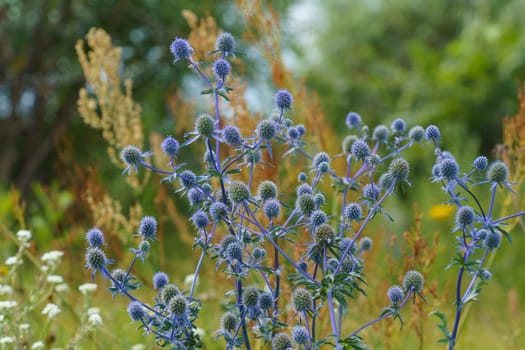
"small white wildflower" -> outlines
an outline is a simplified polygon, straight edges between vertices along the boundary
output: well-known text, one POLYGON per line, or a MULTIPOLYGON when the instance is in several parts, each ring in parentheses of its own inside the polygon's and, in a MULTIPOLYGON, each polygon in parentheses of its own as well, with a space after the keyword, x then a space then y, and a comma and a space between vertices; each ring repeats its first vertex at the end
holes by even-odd
POLYGON ((0 314, 0 325, 2 323, 5 317, 3 314, 0 314))
POLYGON ((97 288, 97 284, 93 283, 87 283, 80 285, 78 288, 81 293, 85 295, 86 295, 90 292, 92 292, 96 290, 97 288))
POLYGON ((44 308, 42 312, 42 314, 46 315, 47 313, 48 319, 50 319, 54 317, 59 313, 61 312, 60 308, 56 305, 52 303, 48 303, 44 308))
POLYGON ((131 349, 132 350, 141 350, 145 349, 145 346, 142 344, 136 344, 132 346, 131 349))
POLYGON ((10 256, 12 257, 8 257, 5 261, 5 265, 9 265, 7 266, 18 264, 16 263, 20 263, 17 256, 10 256))
POLYGON ((53 283, 58 284, 63 283, 63 277, 59 275, 49 275, 46 280, 49 283, 53 283))
POLYGON ((32 236, 30 231, 28 230, 19 230, 16 234, 17 238, 21 241, 25 242, 31 239, 32 236))
POLYGON ((47 252, 42 255, 41 260, 51 265, 54 265, 59 263, 60 262, 60 258, 65 254, 61 251, 49 251, 51 252, 47 252))
POLYGON ((7 295, 12 294, 13 290, 9 285, 0 285, 0 295, 7 295))
POLYGON ((197 336, 202 337, 206 334, 204 329, 203 329, 199 327, 198 327, 193 330, 194 334, 199 335, 197 336))
POLYGON ((7 336, 0 338, 0 344, 5 344, 12 343, 14 342, 14 338, 12 337, 7 336))
POLYGON ((19 329, 22 331, 27 330, 30 328, 30 324, 26 323, 23 323, 19 325, 19 329))
POLYGON ((94 313, 88 316, 88 322, 93 326, 101 325, 103 322, 103 321, 99 313, 94 313))
POLYGON ((44 342, 40 341, 36 341, 38 342, 33 343, 31 347, 31 350, 33 350, 44 349, 45 345, 44 346, 44 342))
POLYGON ((49 269, 50 268, 46 265, 42 265, 41 267, 41 271, 43 272, 47 272, 49 269))
POLYGON ((67 292, 69 290, 69 286, 65 283, 61 283, 63 284, 59 284, 55 287, 55 291, 59 293, 63 292, 67 292))
MULTIPOLYGON (((184 285, 188 287, 192 287, 191 286, 195 278, 195 274, 188 274, 187 276, 186 274, 184 281, 184 285)), ((196 286, 200 285, 199 284, 199 280, 197 277, 196 286)))
POLYGON ((0 301, 0 310, 4 309, 8 309, 13 308, 17 305, 17 302, 15 301, 0 301))

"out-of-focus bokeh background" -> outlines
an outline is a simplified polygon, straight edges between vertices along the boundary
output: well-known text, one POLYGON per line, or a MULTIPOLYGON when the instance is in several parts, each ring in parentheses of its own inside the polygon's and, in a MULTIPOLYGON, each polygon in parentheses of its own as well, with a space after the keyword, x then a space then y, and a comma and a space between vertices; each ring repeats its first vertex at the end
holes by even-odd
MULTIPOLYGON (((182 64, 174 65, 168 47, 173 37, 188 37, 200 61, 213 47, 217 33, 228 31, 235 35, 241 56, 235 60, 232 83, 237 90, 226 115, 248 130, 272 110, 272 92, 277 88, 287 88, 296 96, 295 116, 305 124, 314 142, 312 151, 341 152, 333 138, 343 139, 347 131, 344 122, 347 112, 356 110, 371 127, 403 116, 409 125, 440 125, 444 148, 453 152, 460 164, 468 165, 480 154, 510 162, 518 196, 508 196, 496 210, 503 212, 524 208, 525 97, 517 98, 525 80, 525 2, 521 0, 451 1, 387 0, 317 1, 285 0, 268 3, 256 0, 167 1, 153 0, 0 0, 0 278, 16 278, 14 294, 20 301, 31 296, 40 255, 53 249, 65 252, 56 274, 62 275, 70 290, 49 293, 49 301, 56 301, 64 309, 55 322, 44 330, 46 344, 63 348, 83 320, 86 305, 99 308, 105 326, 82 335, 80 349, 129 348, 136 343, 152 349, 152 340, 134 331, 125 312, 126 301, 119 297, 113 300, 105 289, 107 282, 97 277, 98 290, 89 298, 79 293, 76 286, 90 281, 89 272, 83 270, 84 234, 92 226, 102 227, 108 239, 107 251, 121 263, 129 261, 129 252, 141 215, 155 215, 160 221, 159 243, 137 274, 149 287, 151 274, 160 269, 181 285, 195 264, 197 255, 192 253, 193 232, 186 223, 187 202, 151 173, 132 178, 120 177, 122 169, 117 151, 129 142, 156 151, 163 136, 171 133, 181 139, 184 131, 190 131, 196 114, 209 108, 207 100, 199 95, 202 83, 182 64), (91 94, 85 79, 95 82, 110 79, 129 90, 106 92, 113 103, 100 122, 87 99, 78 98, 80 88, 91 94), (29 229, 33 237, 25 262, 12 277, 5 259, 16 254, 14 234, 20 229, 29 229), (79 54, 92 50, 106 53, 115 62, 79 61, 79 54), (102 32, 89 32, 92 27, 102 28, 112 39, 102 32)), ((429 179, 434 157, 430 147, 419 147, 406 154, 412 165, 412 189, 389 204, 395 223, 379 218, 370 229, 375 245, 368 259, 369 298, 356 304, 347 324, 349 331, 379 312, 385 302, 384 291, 410 267, 418 267, 427 276, 428 303, 404 312, 408 321, 402 332, 390 321, 362 333, 373 349, 440 349, 435 319, 426 315, 437 307, 452 316, 455 271, 443 271, 454 252, 453 212, 439 204, 447 199, 429 179)), ((525 270, 521 268, 525 249, 524 222, 515 222, 512 245, 506 241, 491 261, 493 278, 481 294, 480 303, 469 309, 459 342, 462 349, 525 349, 525 270)), ((224 290, 219 290, 213 262, 202 276, 199 295, 209 309, 199 326, 203 328, 205 349, 221 349, 214 337, 219 322, 224 290)), ((37 340, 45 316, 39 312, 45 302, 19 321, 30 324, 28 339, 37 340)), ((291 184, 298 173, 290 163, 277 174, 268 168, 259 176, 282 177, 282 184, 291 184)), ((182 161, 201 157, 197 146, 182 156, 182 161)), ((11 294, 5 293, 0 301, 8 300, 11 294)), ((153 295, 148 287, 143 296, 153 295)), ((486 201, 488 193, 478 193, 486 201)))

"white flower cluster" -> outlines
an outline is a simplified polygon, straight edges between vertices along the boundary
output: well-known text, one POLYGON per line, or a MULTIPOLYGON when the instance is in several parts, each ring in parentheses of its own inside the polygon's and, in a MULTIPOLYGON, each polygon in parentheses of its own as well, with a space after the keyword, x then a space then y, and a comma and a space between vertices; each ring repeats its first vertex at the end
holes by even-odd
POLYGON ((100 309, 96 307, 92 307, 94 308, 89 308, 87 311, 88 317, 88 321, 90 325, 95 326, 100 325, 104 322, 103 321, 100 315, 100 309))
POLYGON ((48 303, 44 308, 42 312, 42 314, 47 315, 48 317, 48 319, 50 319, 54 317, 61 312, 61 310, 57 305, 52 303, 48 303))
POLYGON ((41 260, 50 265, 55 266, 59 264, 61 258, 64 254, 64 252, 60 251, 49 251, 51 252, 47 252, 42 255, 41 260))
POLYGON ((91 292, 94 292, 97 288, 97 284, 93 283, 87 283, 80 285, 78 288, 80 292, 84 295, 86 295, 91 292))

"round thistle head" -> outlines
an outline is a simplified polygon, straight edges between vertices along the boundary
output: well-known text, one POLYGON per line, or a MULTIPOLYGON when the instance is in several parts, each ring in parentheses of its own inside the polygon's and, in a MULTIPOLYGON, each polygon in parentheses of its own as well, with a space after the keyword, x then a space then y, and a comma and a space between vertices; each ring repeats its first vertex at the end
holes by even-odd
POLYGON ((476 238, 483 241, 484 240, 488 237, 488 231, 484 229, 480 229, 482 230, 477 231, 476 236, 476 238))
POLYGON ((352 146, 355 141, 358 140, 358 137, 354 135, 348 135, 343 139, 342 144, 342 152, 346 154, 346 155, 350 155, 352 152, 352 146))
POLYGON ((327 219, 327 215, 321 210, 315 210, 310 216, 310 224, 315 227, 326 223, 327 219))
POLYGON ((127 311, 131 319, 135 322, 142 319, 146 314, 146 313, 140 302, 136 301, 133 301, 128 304, 127 311))
POLYGON ((255 307, 258 305, 259 301, 259 291, 257 288, 253 287, 247 287, 246 289, 245 287, 242 297, 242 301, 245 307, 255 307))
POLYGON ((391 287, 387 290, 387 295, 392 305, 396 305, 400 304, 403 300, 404 298, 404 294, 403 289, 399 286, 395 285, 391 287))
POLYGON ((146 216, 141 219, 141 221, 139 227, 138 234, 143 237, 144 240, 150 239, 154 239, 156 235, 157 229, 157 221, 154 217, 150 216, 146 216))
POLYGON ((174 138, 172 136, 168 136, 162 141, 161 146, 162 151, 167 155, 171 157, 175 157, 180 149, 180 145, 178 141, 174 138))
POLYGON ((204 196, 202 192, 199 189, 195 188, 191 188, 188 192, 188 194, 187 195, 191 206, 196 206, 200 204, 204 201, 204 196))
POLYGON ((307 290, 303 288, 298 288, 292 292, 292 304, 295 310, 300 313, 308 311, 313 309, 313 299, 311 293, 307 290))
POLYGON ((423 275, 419 272, 415 270, 411 270, 406 273, 403 279, 403 287, 406 292, 411 291, 415 293, 421 293, 423 289, 423 285, 424 281, 423 275))
POLYGON ((491 272, 488 270, 484 268, 482 269, 481 269, 479 273, 480 277, 484 280, 490 280, 492 276, 491 272))
POLYGON ((326 244, 332 243, 335 237, 335 233, 333 229, 330 225, 326 224, 325 224, 318 226, 315 233, 315 237, 316 243, 321 244, 321 243, 326 244))
POLYGON ((223 218, 227 216, 229 207, 222 202, 215 202, 211 204, 209 209, 209 213, 212 219, 217 222, 222 220, 223 218))
POLYGON ((275 135, 277 130, 274 122, 268 119, 265 119, 260 122, 259 123, 257 127, 257 133, 262 139, 267 141, 268 140, 272 139, 275 135))
POLYGON ((391 128, 394 134, 399 135, 403 134, 405 132, 406 126, 404 119, 398 118, 394 120, 391 125, 391 128))
POLYGON ((186 189, 191 189, 197 182, 197 176, 190 170, 183 170, 178 176, 179 181, 181 185, 182 186, 186 189))
POLYGON ((344 252, 351 244, 350 251, 353 255, 354 254, 356 253, 356 249, 357 249, 354 243, 352 243, 352 239, 345 237, 340 241, 339 246, 342 252, 344 252))
POLYGON ((389 174, 395 179, 402 182, 407 180, 409 174, 410 166, 409 168, 409 163, 403 158, 396 158, 391 161, 391 162, 389 166, 389 174))
POLYGON ((295 343, 299 345, 305 345, 305 346, 309 343, 309 339, 308 330, 303 326, 296 326, 292 328, 292 338, 295 343))
POLYGON ((229 73, 231 69, 230 63, 227 60, 220 58, 213 63, 213 71, 218 79, 220 79, 224 80, 225 78, 229 73))
POLYGON ((104 239, 103 234, 101 230, 97 228, 91 228, 86 234, 86 239, 91 247, 101 247, 104 243, 104 239))
POLYGON ((255 247, 253 250, 253 257, 258 260, 263 259, 265 256, 266 258, 266 250, 263 248, 255 247))
POLYGON ((170 301, 169 305, 169 309, 172 314, 176 316, 183 316, 187 311, 188 306, 186 298, 182 295, 175 295, 170 301))
POLYGON ((373 133, 373 140, 374 140, 381 143, 386 143, 388 139, 389 135, 389 130, 386 126, 382 125, 379 125, 375 127, 373 133))
POLYGON ((258 195, 261 200, 265 201, 271 199, 275 199, 277 196, 278 191, 276 185, 273 181, 267 180, 261 182, 258 188, 258 195))
POLYGON ((456 217, 456 225, 461 228, 463 229, 472 225, 475 219, 475 215, 474 211, 471 207, 467 206, 462 206, 457 210, 456 217))
POLYGON ((297 126, 296 124, 297 132, 298 130, 300 136, 302 136, 306 133, 306 129, 304 125, 300 124, 298 124, 297 126))
POLYGON ((313 161, 313 165, 315 169, 318 169, 321 164, 324 163, 328 163, 330 162, 330 158, 328 154, 324 152, 318 152, 314 157, 313 161))
POLYGON ((488 166, 488 161, 487 157, 483 156, 479 156, 473 161, 473 165, 475 169, 481 171, 485 170, 488 166))
POLYGON ((298 181, 301 182, 306 182, 308 179, 308 177, 306 173, 302 172, 301 171, 298 175, 298 181))
POLYGON ((226 254, 230 262, 237 260, 237 261, 241 261, 243 256, 242 245, 238 242, 232 242, 227 246, 226 250, 226 254))
POLYGON ((505 183, 507 181, 508 173, 508 168, 506 164, 501 161, 497 161, 493 163, 492 163, 487 172, 487 176, 488 180, 494 183, 501 184, 505 183))
POLYGON ((168 275, 166 273, 162 272, 158 272, 154 274, 153 279, 153 285, 154 289, 161 289, 169 283, 168 275))
POLYGON ((362 119, 360 115, 354 112, 349 112, 346 117, 346 118, 345 122, 348 128, 353 129, 351 128, 355 128, 357 129, 361 124, 362 123, 362 119))
POLYGON ((123 162, 129 167, 136 167, 141 164, 140 163, 143 157, 143 154, 141 150, 137 147, 135 146, 129 145, 124 147, 121 151, 120 156, 123 162))
POLYGON ((424 138, 425 136, 425 130, 420 126, 415 126, 411 128, 409 132, 409 138, 414 142, 420 143, 424 138))
POLYGON ((123 284, 125 281, 127 274, 123 269, 117 269, 119 268, 115 269, 111 272, 111 277, 115 280, 120 284, 123 284))
POLYGON ((142 256, 146 256, 149 252, 150 248, 151 247, 149 242, 145 240, 142 240, 139 244, 138 249, 142 256))
POLYGON ((355 141, 354 142, 351 147, 352 154, 355 158, 359 160, 363 160, 370 154, 370 150, 368 144, 364 141, 359 139, 355 141))
POLYGON ((224 139, 228 144, 233 145, 241 144, 242 141, 240 131, 236 126, 229 125, 231 126, 226 126, 223 130, 224 139))
POLYGON ((94 271, 98 270, 105 266, 107 264, 107 260, 104 252, 98 247, 92 246, 87 249, 86 258, 86 267, 94 271))
POLYGON ((319 165, 316 169, 319 173, 323 174, 327 173, 330 169, 330 166, 328 162, 323 162, 319 164, 319 165))
POLYGON ((313 191, 310 185, 306 183, 303 183, 298 186, 297 185, 296 192, 297 196, 300 196, 304 194, 308 194, 312 195, 313 193, 313 191))
POLYGON ((440 132, 438 127, 434 125, 430 125, 426 128, 425 133, 425 137, 429 140, 436 140, 440 138, 440 132))
POLYGON ((279 90, 274 94, 274 99, 275 107, 281 110, 287 110, 291 109, 291 106, 293 102, 293 98, 291 94, 291 93, 286 90, 279 90))
POLYGON ((249 164, 255 164, 261 161, 261 153, 259 149, 252 149, 254 150, 250 150, 245 154, 244 159, 244 161, 249 164))
POLYGON ((306 261, 302 260, 297 263, 298 268, 302 271, 305 271, 306 272, 308 268, 308 263, 306 261))
POLYGON ((450 158, 444 158, 439 164, 439 169, 440 175, 444 178, 448 180, 452 180, 456 178, 458 174, 459 170, 459 167, 455 160, 450 158))
POLYGON ((238 204, 246 200, 250 197, 250 193, 248 187, 243 182, 239 181, 233 181, 230 185, 228 194, 230 199, 234 204, 238 204))
POLYGON ((357 203, 349 203, 345 208, 344 213, 344 217, 348 219, 350 221, 356 221, 356 222, 360 220, 362 216, 362 211, 361 206, 357 203))
POLYGON ((273 295, 269 292, 262 292, 259 297, 259 307, 260 305, 261 309, 266 310, 270 309, 273 305, 273 295))
POLYGON ((230 244, 234 243, 238 243, 237 238, 232 235, 226 235, 221 241, 220 245, 223 252, 227 252, 227 250, 230 244))
POLYGON ((238 318, 233 312, 227 311, 229 312, 224 313, 221 319, 221 326, 223 330, 231 333, 234 332, 237 326, 237 318, 238 318))
POLYGON ((326 202, 326 197, 321 193, 316 193, 314 196, 314 200, 317 207, 319 207, 325 204, 326 202))
POLYGON ((219 35, 216 40, 215 47, 218 52, 226 56, 229 55, 234 55, 235 51, 235 42, 234 38, 231 33, 225 32, 219 35))
POLYGON ((165 284, 163 288, 161 294, 161 298, 165 304, 166 305, 168 305, 173 298, 180 294, 180 292, 177 286, 173 284, 165 284))
POLYGON ((269 199, 271 200, 266 201, 263 206, 263 211, 266 216, 270 219, 278 217, 280 213, 280 205, 279 201, 274 199, 269 199))
POLYGON ((486 246, 490 249, 493 250, 499 247, 501 243, 501 234, 497 233, 499 232, 494 231, 490 230, 492 231, 489 231, 485 241, 486 246))
POLYGON ((372 183, 369 183, 363 187, 363 196, 370 200, 376 201, 379 199, 380 195, 380 187, 372 183))
POLYGON ((197 119, 195 123, 195 130, 199 135, 207 137, 211 137, 213 135, 215 128, 215 121, 212 116, 206 113, 200 115, 197 119))
POLYGON ((200 210, 198 210, 192 215, 191 219, 193 223, 197 229, 205 229, 209 223, 208 217, 204 211, 200 210))
POLYGON ((296 205, 302 213, 306 215, 310 215, 316 208, 314 197, 310 194, 306 193, 300 195, 297 199, 296 205))
POLYGON ((368 237, 364 237, 360 240, 359 244, 361 253, 362 252, 366 252, 371 250, 373 243, 372 239, 368 237))
POLYGON ((296 127, 289 127, 287 131, 287 135, 290 139, 295 140, 299 138, 300 136, 298 131, 296 127))
POLYGON ((272 340, 272 344, 271 349, 274 350, 288 350, 294 347, 291 340, 289 336, 285 333, 276 333, 272 340))
POLYGON ((441 177, 440 164, 434 164, 434 166, 432 168, 432 176, 437 178, 441 177))
POLYGON ((369 154, 365 159, 366 164, 370 167, 374 167, 378 166, 381 162, 381 158, 376 154, 369 154))
POLYGON ((189 44, 185 39, 177 38, 175 38, 171 44, 170 47, 170 51, 174 57, 175 62, 179 60, 188 59, 190 58, 194 51, 189 44))

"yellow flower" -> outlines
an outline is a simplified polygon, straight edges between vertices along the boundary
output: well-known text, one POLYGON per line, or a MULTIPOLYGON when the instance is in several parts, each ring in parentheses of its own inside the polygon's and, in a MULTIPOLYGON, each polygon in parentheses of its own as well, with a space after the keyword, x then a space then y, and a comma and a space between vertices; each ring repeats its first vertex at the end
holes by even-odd
POLYGON ((430 217, 435 220, 444 220, 451 216, 456 208, 452 205, 448 204, 437 204, 439 205, 435 205, 430 208, 430 217))

